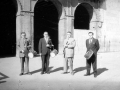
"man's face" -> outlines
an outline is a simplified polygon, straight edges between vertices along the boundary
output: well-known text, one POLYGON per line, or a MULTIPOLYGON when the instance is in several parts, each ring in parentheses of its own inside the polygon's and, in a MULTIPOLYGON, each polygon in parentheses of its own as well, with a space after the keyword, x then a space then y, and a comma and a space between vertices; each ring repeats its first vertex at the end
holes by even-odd
POLYGON ((91 33, 88 34, 90 39, 93 38, 93 34, 91 33))
POLYGON ((48 37, 48 33, 46 31, 44 34, 45 39, 46 38, 48 37))
POLYGON ((21 34, 21 37, 24 38, 27 36, 25 34, 21 34))
POLYGON ((67 33, 67 38, 70 38, 71 37, 71 33, 67 33))

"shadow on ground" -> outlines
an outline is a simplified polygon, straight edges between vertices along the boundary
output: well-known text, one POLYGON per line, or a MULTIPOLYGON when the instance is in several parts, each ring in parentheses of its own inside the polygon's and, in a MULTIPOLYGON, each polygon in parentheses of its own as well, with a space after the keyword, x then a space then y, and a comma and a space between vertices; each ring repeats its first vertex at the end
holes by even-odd
MULTIPOLYGON (((41 70, 42 72, 42 69, 38 69, 30 72, 31 74, 40 73, 41 70)), ((50 70, 54 67, 49 67, 49 71, 50 70)))
POLYGON ((0 80, 0 84, 3 83, 7 82, 5 81, 1 81, 2 80, 8 78, 9 78, 9 77, 0 72, 0 80), (1 76, 2 76, 2 77, 1 78, 1 76))
POLYGON ((79 67, 74 69, 74 74, 78 72, 82 71, 86 69, 86 67, 79 67))
POLYGON ((98 76, 109 69, 105 68, 98 68, 97 71, 97 76, 98 76))
POLYGON ((64 69, 62 68, 64 67, 59 67, 55 69, 50 71, 50 73, 56 72, 64 69))

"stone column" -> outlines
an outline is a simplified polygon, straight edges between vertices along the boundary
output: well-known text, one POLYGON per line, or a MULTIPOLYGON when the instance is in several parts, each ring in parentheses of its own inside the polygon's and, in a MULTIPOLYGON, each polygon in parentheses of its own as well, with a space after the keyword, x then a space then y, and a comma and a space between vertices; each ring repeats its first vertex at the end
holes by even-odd
POLYGON ((31 39, 32 51, 34 50, 34 14, 32 12, 30 20, 31 19, 30 21, 31 29, 30 31, 31 39))
POLYGON ((73 33, 74 28, 73 30, 74 24, 73 26, 74 22, 73 24, 74 20, 74 17, 70 15, 71 16, 66 16, 67 21, 66 19, 67 23, 67 31, 73 32, 72 33, 72 37, 74 34, 73 35, 74 31, 73 33))
POLYGON ((63 51, 63 43, 66 36, 66 25, 67 27, 66 22, 66 18, 61 18, 59 21, 59 40, 58 38, 59 42, 59 53, 62 53, 63 51))
POLYGON ((23 11, 21 12, 22 14, 22 31, 26 33, 26 36, 29 40, 30 38, 30 32, 31 28, 29 27, 31 27, 30 22, 30 18, 31 18, 30 14, 32 14, 28 11, 23 11))
POLYGON ((26 33, 26 39, 27 37, 29 41, 30 40, 31 41, 32 49, 33 51, 34 47, 34 40, 33 42, 34 38, 34 34, 33 25, 33 21, 34 13, 29 11, 22 11, 21 14, 22 14, 22 18, 20 19, 22 19, 21 24, 22 26, 21 31, 26 33))
POLYGON ((21 14, 20 14, 16 16, 16 57, 19 57, 19 53, 18 46, 17 47, 18 44, 18 40, 20 39, 21 29, 22 31, 21 27, 22 29, 21 20, 21 14))
POLYGON ((71 31, 73 35, 73 25, 74 27, 73 23, 74 21, 73 20, 74 16, 72 15, 73 11, 73 9, 71 8, 73 8, 71 4, 71 0, 69 1, 70 0, 66 1, 69 2, 67 4, 68 8, 67 6, 65 10, 66 10, 66 16, 65 14, 66 18, 67 28, 66 27, 67 31, 71 31))

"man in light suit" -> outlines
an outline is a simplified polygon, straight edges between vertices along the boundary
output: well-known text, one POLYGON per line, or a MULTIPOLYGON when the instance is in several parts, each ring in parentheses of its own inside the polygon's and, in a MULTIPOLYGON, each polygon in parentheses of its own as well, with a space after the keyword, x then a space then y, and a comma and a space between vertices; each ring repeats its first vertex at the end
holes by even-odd
POLYGON ((66 74, 68 69, 67 66, 68 68, 68 63, 69 61, 69 66, 71 75, 73 75, 74 74, 73 69, 73 62, 74 54, 74 50, 76 43, 75 39, 71 37, 71 32, 67 32, 67 37, 64 41, 64 59, 65 57, 64 64, 64 70, 63 74, 66 74))
POLYGON ((48 75, 49 73, 49 64, 50 52, 53 45, 51 39, 49 37, 48 32, 44 32, 43 36, 44 34, 44 37, 40 39, 38 49, 39 47, 39 53, 41 57, 42 61, 42 70, 41 74, 47 73, 48 75))
POLYGON ((86 60, 87 74, 86 72, 85 76, 89 76, 90 74, 91 65, 92 63, 93 69, 94 73, 93 71, 94 75, 95 78, 97 75, 97 52, 99 49, 99 43, 98 39, 93 38, 94 33, 93 32, 89 32, 88 35, 89 35, 89 39, 86 40, 86 45, 87 51, 92 50, 93 51, 93 55, 88 59, 86 59, 86 60))
POLYGON ((26 33, 24 32, 22 32, 21 35, 21 37, 18 44, 19 54, 21 65, 21 71, 20 76, 26 74, 31 75, 31 73, 29 71, 29 59, 28 55, 30 47, 31 47, 30 43, 26 37, 26 33), (24 62, 25 64, 25 73, 24 70, 24 62))

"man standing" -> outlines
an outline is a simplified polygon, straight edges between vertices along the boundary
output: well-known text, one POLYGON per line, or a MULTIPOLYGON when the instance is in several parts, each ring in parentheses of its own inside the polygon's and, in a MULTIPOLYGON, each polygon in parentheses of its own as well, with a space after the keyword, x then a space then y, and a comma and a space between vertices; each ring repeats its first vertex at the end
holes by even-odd
POLYGON ((64 64, 64 70, 63 74, 66 74, 67 72, 68 62, 68 60, 70 64, 69 65, 71 75, 75 74, 73 72, 73 62, 74 52, 74 48, 76 44, 75 39, 71 37, 71 32, 67 32, 67 37, 64 41, 64 59, 65 57, 64 64))
POLYGON ((93 71, 94 75, 95 78, 97 75, 97 52, 99 49, 99 43, 98 39, 93 38, 94 33, 93 32, 89 32, 88 35, 89 35, 89 39, 86 40, 86 44, 87 52, 91 50, 93 51, 93 52, 92 56, 88 59, 86 59, 86 60, 87 74, 86 72, 85 76, 89 76, 90 74, 91 65, 92 63, 93 69, 94 73, 93 71))
POLYGON ((49 64, 50 52, 53 45, 52 46, 52 42, 50 38, 49 37, 48 32, 44 32, 43 36, 44 34, 44 37, 40 39, 39 44, 39 53, 41 57, 42 61, 42 70, 41 74, 47 73, 48 75, 49 71, 49 64))
POLYGON ((31 47, 30 43, 27 39, 26 37, 26 33, 24 32, 22 32, 21 35, 21 39, 19 41, 18 46, 19 50, 19 54, 21 65, 21 71, 20 76, 26 74, 31 75, 31 73, 29 71, 29 59, 28 55, 30 47, 31 47), (24 70, 24 62, 25 64, 25 73, 24 70))

